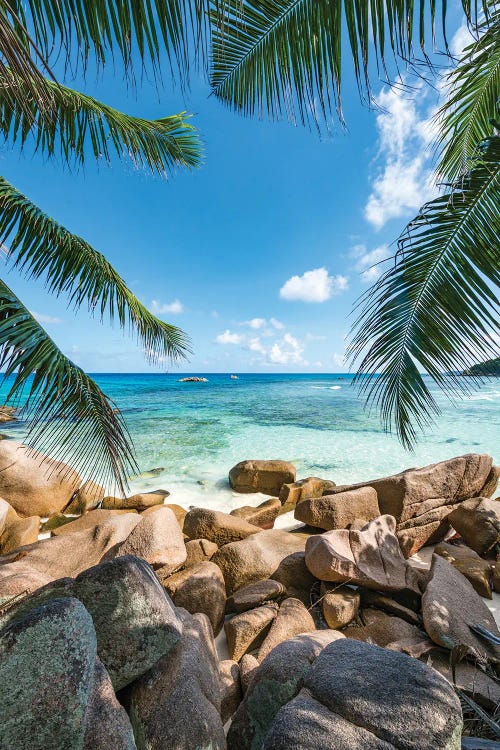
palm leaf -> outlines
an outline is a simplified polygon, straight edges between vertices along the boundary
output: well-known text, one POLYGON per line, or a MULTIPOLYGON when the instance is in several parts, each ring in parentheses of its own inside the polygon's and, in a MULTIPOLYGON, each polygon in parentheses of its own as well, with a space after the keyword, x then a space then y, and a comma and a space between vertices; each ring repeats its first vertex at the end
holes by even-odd
POLYGON ((29 422, 26 444, 57 459, 64 460, 84 476, 88 476, 108 488, 116 484, 122 493, 126 488, 126 477, 136 466, 127 429, 122 416, 93 380, 64 355, 13 292, 0 279, 0 366, 6 378, 15 378, 6 400, 16 399, 22 401, 24 413, 29 422))
POLYGON ((153 362, 166 360, 175 361, 185 356, 188 349, 187 339, 180 329, 157 319, 133 294, 106 258, 81 238, 73 234, 44 213, 4 179, 0 177, 0 244, 8 247, 8 256, 18 268, 30 278, 45 278, 49 291, 56 294, 67 294, 71 303, 77 308, 86 302, 91 312, 99 311, 102 319, 107 312, 112 320, 116 316, 121 327, 129 326, 143 345, 147 358, 153 362))
POLYGON ((24 103, 29 96, 25 83, 9 70, 0 75, 0 128, 5 137, 24 144, 31 135, 38 150, 50 156, 58 149, 66 162, 73 158, 83 165, 88 145, 96 159, 102 158, 109 162, 112 154, 130 157, 135 165, 165 175, 177 166, 196 167, 201 163, 201 144, 196 130, 187 120, 186 112, 155 120, 148 120, 127 115, 89 96, 45 79, 36 84, 38 92, 43 88, 50 106, 45 105, 41 112, 37 100, 31 98, 28 111, 24 103), (20 98, 22 105, 17 104, 20 98))
MULTIPOLYGON (((342 64, 346 54, 343 48, 347 45, 361 95, 368 101, 372 100, 369 71, 373 59, 385 75, 387 59, 412 59, 414 38, 418 36, 418 44, 425 54, 426 39, 433 38, 437 1, 433 0, 305 0, 212 0, 211 20, 212 30, 212 89, 216 96, 231 107, 246 114, 267 114, 274 118, 286 115, 290 121, 322 125, 335 111, 342 122, 341 96, 342 64)), ((462 5, 469 19, 477 13, 477 3, 463 0, 462 5)), ((441 0, 443 23, 446 13, 446 0, 441 0)))
POLYGON ((481 143, 467 173, 454 184, 452 191, 426 204, 401 237, 395 262, 361 300, 361 312, 356 322, 348 353, 350 360, 361 359, 355 379, 368 401, 380 410, 385 427, 389 429, 393 427, 406 447, 411 447, 416 439, 417 429, 423 429, 440 410, 418 368, 423 368, 450 397, 467 394, 478 383, 478 378, 461 378, 451 373, 465 371, 473 364, 499 352, 495 337, 499 331, 498 303, 494 288, 500 282, 500 137, 493 137, 481 143))
POLYGON ((466 167, 468 161, 474 153, 477 143, 493 133, 492 119, 497 116, 500 93, 500 7, 492 6, 488 19, 477 27, 478 39, 467 47, 458 65, 449 75, 446 84, 449 89, 449 94, 445 103, 436 115, 436 120, 439 130, 438 144, 442 147, 438 169, 439 174, 449 180, 455 179, 466 167))
POLYGON ((101 67, 110 61, 118 61, 123 64, 126 76, 130 79, 134 77, 134 60, 139 60, 142 65, 151 64, 155 74, 159 72, 163 61, 167 61, 172 71, 177 68, 183 78, 189 69, 189 55, 193 42, 196 51, 203 50, 206 43, 206 35, 202 34, 205 25, 206 13, 205 0, 98 0, 0 0, 0 7, 10 6, 27 28, 33 29, 34 40, 47 59, 53 58, 64 61, 74 69, 80 62, 85 70, 91 58, 101 67))

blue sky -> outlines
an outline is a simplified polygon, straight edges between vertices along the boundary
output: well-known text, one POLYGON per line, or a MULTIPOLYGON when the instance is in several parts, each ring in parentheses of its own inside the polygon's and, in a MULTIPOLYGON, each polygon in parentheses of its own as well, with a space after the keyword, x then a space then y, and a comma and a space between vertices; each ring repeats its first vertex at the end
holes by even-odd
MULTIPOLYGON (((226 109, 209 94, 205 81, 195 78, 187 95, 166 88, 159 94, 147 83, 134 93, 109 71, 99 80, 67 82, 122 110, 151 119, 186 109, 194 114, 192 121, 199 129, 205 146, 204 166, 193 172, 179 172, 168 182, 137 171, 126 160, 98 165, 89 160, 84 170, 71 172, 56 161, 43 160, 28 147, 24 155, 4 144, 0 152, 1 174, 48 213, 106 255, 137 296, 160 317, 181 326, 190 335, 194 354, 179 370, 197 372, 344 372, 343 357, 353 303, 377 274, 371 265, 394 252, 393 243, 406 222, 432 193, 430 144, 432 135, 429 119, 438 102, 438 92, 418 83, 412 95, 374 83, 381 110, 369 110, 361 105, 354 82, 347 72, 344 85, 344 110, 348 127, 320 140, 314 131, 284 123, 244 118, 226 109)), ((66 355, 90 372, 126 372, 149 371, 137 342, 114 326, 91 319, 84 308, 76 316, 63 299, 49 296, 41 283, 28 282, 12 271, 5 280, 37 316, 66 355)), ((460 48, 465 34, 460 29, 454 45, 460 48)))

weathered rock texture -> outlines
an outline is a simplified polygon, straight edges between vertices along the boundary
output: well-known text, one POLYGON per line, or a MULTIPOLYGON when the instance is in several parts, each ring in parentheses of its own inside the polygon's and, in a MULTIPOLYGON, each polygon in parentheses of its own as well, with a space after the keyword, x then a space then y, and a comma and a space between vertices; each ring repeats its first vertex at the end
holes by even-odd
POLYGON ((208 617, 215 635, 221 630, 224 618, 226 602, 226 595, 223 575, 219 567, 210 561, 203 561, 180 571, 164 579, 160 578, 162 584, 176 606, 183 608, 192 614, 203 613, 208 617))
POLYGON ((293 509, 299 501, 309 498, 320 497, 336 486, 334 482, 316 477, 310 477, 291 483, 284 484, 280 491, 279 497, 281 504, 289 509, 293 509))
POLYGON ((284 598, 287 592, 284 586, 280 583, 276 581, 267 579, 259 581, 255 583, 246 585, 234 593, 227 601, 226 610, 229 612, 235 612, 240 613, 256 607, 264 603, 271 601, 278 601, 284 598))
POLYGON ((377 492, 371 487, 362 487, 357 489, 349 490, 331 495, 325 495, 321 497, 302 500, 295 508, 295 518, 306 524, 326 530, 349 528, 353 522, 361 520, 367 522, 376 518, 380 515, 377 496, 377 492))
POLYGON ((248 523, 245 519, 221 512, 205 508, 195 508, 187 513, 184 522, 184 533, 192 539, 204 538, 216 544, 220 547, 229 543, 242 540, 251 535, 256 533, 261 532, 261 528, 248 523))
POLYGON ((165 490, 160 489, 145 493, 139 493, 127 498, 105 497, 102 502, 101 508, 110 510, 117 509, 132 509, 140 512, 157 505, 162 505, 170 493, 165 490))
POLYGON ((173 572, 178 569, 184 564, 187 555, 182 531, 172 510, 163 505, 153 513, 143 516, 119 549, 118 555, 134 555, 145 560, 155 568, 162 568, 164 572, 173 572))
POLYGON ((295 467, 290 463, 279 460, 245 460, 234 466, 229 473, 229 482, 234 491, 241 493, 251 493, 260 492, 278 497, 283 484, 295 482, 296 474, 295 467))
POLYGON ((311 615, 304 605, 300 600, 293 598, 288 598, 283 601, 267 635, 260 648, 257 657, 260 662, 279 644, 294 637, 299 634, 312 632, 316 629, 314 621, 311 615))
POLYGON ((441 556, 449 562, 461 573, 467 578, 479 595, 492 600, 491 582, 492 568, 491 562, 483 559, 472 549, 463 544, 450 544, 443 542, 435 546, 434 553, 441 556))
POLYGON ((500 501, 477 497, 468 500, 460 504, 449 516, 449 521, 453 527, 462 537, 467 545, 481 555, 487 554, 500 540, 500 501))
POLYGON ((273 528, 274 523, 282 508, 281 503, 278 498, 270 498, 261 503, 257 506, 242 506, 231 511, 231 515, 236 516, 245 520, 249 523, 264 529, 268 529, 273 528))
POLYGON ((350 623, 356 616, 359 610, 360 602, 360 592, 347 586, 338 585, 326 587, 323 583, 321 591, 322 597, 321 601, 323 616, 329 628, 335 629, 343 627, 350 623))
POLYGON ((239 661, 244 654, 259 647, 262 643, 266 635, 269 631, 273 621, 276 617, 278 610, 278 606, 273 602, 239 614, 224 623, 224 627, 227 640, 229 655, 235 661, 239 661))

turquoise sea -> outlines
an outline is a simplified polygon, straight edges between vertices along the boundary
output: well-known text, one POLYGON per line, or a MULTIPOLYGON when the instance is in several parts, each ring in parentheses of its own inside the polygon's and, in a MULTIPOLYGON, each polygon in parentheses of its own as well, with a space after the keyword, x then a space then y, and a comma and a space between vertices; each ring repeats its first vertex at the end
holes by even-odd
MULTIPOLYGON (((359 481, 396 472, 411 466, 423 465, 468 452, 488 452, 500 461, 500 379, 491 379, 469 397, 453 405, 433 387, 443 411, 434 428, 420 440, 414 452, 406 452, 396 438, 383 432, 376 414, 368 415, 348 375, 307 375, 239 374, 237 381, 228 374, 206 374, 207 383, 180 383, 181 374, 98 374, 93 377, 124 413, 134 442, 141 472, 162 469, 154 476, 136 479, 131 484, 132 490, 162 488, 171 491, 171 501, 186 505, 204 505, 227 510, 241 504, 241 497, 233 496, 227 483, 227 474, 232 465, 246 458, 282 458, 296 464, 298 476, 317 475, 340 483, 359 481)), ((12 426, 2 425, 2 432, 22 440, 23 424, 19 423, 12 426)))

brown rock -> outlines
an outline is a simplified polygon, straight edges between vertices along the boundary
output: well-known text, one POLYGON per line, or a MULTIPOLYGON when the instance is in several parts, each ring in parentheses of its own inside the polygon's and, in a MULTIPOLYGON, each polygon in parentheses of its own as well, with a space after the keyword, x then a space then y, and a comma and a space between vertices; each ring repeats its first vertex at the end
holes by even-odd
MULTIPOLYGON (((54 526, 51 530, 53 536, 61 536, 72 533, 95 528, 96 526, 121 516, 124 514, 137 516, 135 520, 135 524, 139 523, 141 519, 135 511, 131 510, 106 510, 96 509, 85 514, 78 518, 73 518, 68 522, 58 526, 54 526)), ((132 529, 134 523, 132 522, 132 529)))
MULTIPOLYGON (((226 588, 228 595, 247 584, 271 577, 280 581, 279 574, 285 560, 294 553, 304 551, 305 540, 301 535, 275 529, 261 531, 248 537, 242 541, 230 543, 219 549, 212 559, 222 570, 226 584, 226 588)), ((287 585, 283 580, 283 585, 287 585)))
POLYGON ((467 545, 479 554, 483 555, 490 551, 500 540, 500 502, 481 497, 476 497, 463 502, 449 515, 448 519, 452 526, 462 537, 467 545))
POLYGON ((492 459, 489 455, 469 454, 421 468, 411 468, 399 474, 354 485, 335 488, 334 493, 358 487, 371 486, 377 491, 380 513, 395 516, 397 524, 397 532, 403 552, 407 557, 413 554, 424 545, 441 541, 449 529, 447 515, 461 502, 471 497, 488 496, 494 491, 494 473, 492 469, 492 459))
POLYGON ((221 547, 226 544, 244 539, 249 536, 258 532, 262 532, 260 528, 249 523, 243 519, 218 511, 212 510, 205 508, 194 508, 187 513, 184 523, 184 532, 192 539, 201 538, 205 538, 221 547))
POLYGON ((500 556, 496 559, 496 563, 493 569, 493 588, 496 593, 500 593, 500 556))
POLYGON ((465 545, 454 545, 443 542, 435 547, 434 552, 447 560, 468 579, 479 595, 487 598, 492 599, 491 582, 492 570, 492 566, 490 562, 482 559, 476 552, 465 545))
POLYGON ((242 613, 235 616, 224 624, 230 658, 238 662, 244 654, 259 647, 262 643, 270 628, 272 623, 276 616, 278 611, 278 604, 271 603, 242 613))
POLYGON ((323 534, 309 537, 306 544, 305 557, 307 566, 313 575, 323 581, 346 582, 382 591, 396 591, 406 589, 418 592, 418 583, 414 571, 403 558, 395 533, 395 519, 390 516, 381 516, 368 524, 361 532, 342 529, 330 531, 323 534))
POLYGON ((16 416, 17 408, 4 405, 0 407, 0 423, 4 423, 14 421, 16 420, 16 416))
POLYGON ((97 507, 104 497, 105 493, 104 488, 97 484, 91 481, 85 481, 82 485, 76 492, 68 506, 64 510, 66 514, 81 514, 97 507))
POLYGON ((132 509, 140 512, 157 505, 163 505, 165 498, 169 496, 170 492, 160 489, 149 492, 136 494, 127 498, 105 497, 102 502, 101 507, 106 510, 127 509, 132 509))
POLYGON ((236 591, 227 601, 226 608, 227 612, 235 612, 240 613, 256 607, 260 605, 274 600, 278 601, 286 597, 287 593, 286 589, 280 582, 272 580, 262 580, 255 583, 249 584, 236 591))
POLYGON ((245 694, 256 670, 259 666, 259 663, 256 657, 251 654, 244 654, 239 662, 240 680, 243 695, 245 694))
POLYGON ((230 514, 244 519, 249 523, 264 529, 268 529, 273 528, 274 523, 280 512, 282 506, 278 498, 271 498, 256 506, 245 506, 232 510, 230 514))
POLYGON ((1 535, 5 527, 5 526, 19 519, 19 517, 15 510, 4 499, 0 498, 0 533, 1 535))
POLYGON ((421 626, 421 617, 412 609, 393 598, 388 595, 376 591, 365 589, 360 589, 362 607, 374 607, 387 613, 398 617, 413 625, 421 626))
POLYGON ((226 744, 221 717, 221 703, 218 665, 211 627, 206 616, 199 614, 193 616, 183 612, 183 632, 180 641, 172 651, 157 662, 153 668, 133 685, 130 697, 130 715, 138 750, 191 750, 210 747, 214 750, 225 750, 226 744))
POLYGON ((21 518, 6 525, 0 536, 0 554, 4 555, 22 546, 31 544, 37 541, 40 525, 40 516, 32 516, 25 518, 21 518))
POLYGON ((0 497, 4 498, 19 514, 26 517, 34 515, 45 517, 60 511, 67 506, 81 481, 77 473, 65 464, 46 457, 36 451, 32 450, 13 440, 1 440, 0 445, 0 497))
POLYGON ((316 578, 311 574, 306 565, 304 552, 300 551, 292 554, 284 558, 275 572, 272 576, 272 579, 278 581, 287 589, 287 593, 289 597, 300 599, 306 606, 310 606, 311 600, 311 591, 316 582, 316 578))
POLYGON ((148 515, 163 507, 167 507, 172 510, 178 522, 181 529, 183 529, 184 520, 187 512, 183 507, 176 504, 165 503, 163 506, 163 504, 153 505, 140 512, 142 516, 148 515))
POLYGON ((469 581, 441 556, 432 555, 431 578, 422 597, 422 611, 425 630, 435 643, 450 650, 455 649, 468 653, 481 661, 500 662, 500 646, 495 646, 488 641, 474 634, 470 627, 484 627, 499 638, 500 634, 493 616, 482 599, 476 592, 469 581))
POLYGON ((434 646, 424 631, 400 618, 379 610, 370 608, 363 610, 362 619, 365 625, 357 627, 353 625, 343 630, 344 636, 394 650, 404 651, 411 647, 416 646, 420 649, 429 650, 434 646))
POLYGON ((242 697, 242 691, 240 683, 239 668, 238 663, 232 660, 224 660, 219 663, 220 688, 221 694, 221 713, 222 723, 225 724, 232 716, 240 704, 242 697))
POLYGON ((281 504, 291 510, 302 500, 310 498, 320 497, 325 493, 336 486, 334 482, 316 477, 309 477, 292 483, 284 484, 281 489, 279 497, 281 504))
POLYGON ((295 482, 296 474, 295 467, 290 463, 279 460, 247 460, 239 463, 232 468, 229 473, 229 481, 233 490, 240 493, 251 493, 260 492, 278 497, 283 484, 295 482))
POLYGON ((166 578, 162 574, 163 568, 156 572, 163 586, 174 602, 176 606, 183 608, 192 614, 199 612, 205 614, 209 619, 215 635, 220 632, 224 619, 226 597, 224 579, 220 567, 209 561, 204 561, 184 569, 166 578))
POLYGON ((312 632, 316 630, 315 624, 313 619, 309 612, 300 600, 293 598, 287 598, 281 604, 278 612, 269 632, 261 646, 257 657, 260 662, 279 644, 300 634, 312 632))
POLYGON ((500 704, 500 683, 490 677, 478 666, 465 660, 461 660, 453 665, 454 669, 450 663, 449 654, 435 647, 430 653, 422 657, 422 661, 437 671, 450 683, 464 692, 477 703, 488 710, 494 712, 500 704))
POLYGON ((322 598, 321 602, 323 615, 326 622, 329 628, 334 629, 340 628, 345 626, 355 618, 359 610, 360 602, 360 592, 347 586, 338 585, 333 587, 330 585, 328 590, 327 584, 322 584, 321 592, 322 598))
POLYGON ((364 487, 337 493, 333 495, 326 495, 316 498, 302 500, 295 508, 295 518, 309 525, 327 530, 349 528, 356 520, 363 519, 367 522, 376 518, 380 515, 376 491, 371 487, 364 487))
POLYGON ((186 556, 185 568, 200 562, 209 561, 218 550, 218 546, 206 539, 196 539, 185 542, 187 557, 186 556))
POLYGON ((173 512, 168 508, 164 506, 154 513, 147 516, 143 516, 119 549, 118 555, 132 555, 142 558, 155 568, 161 568, 165 575, 179 569, 184 563, 187 555, 182 532, 173 512))

